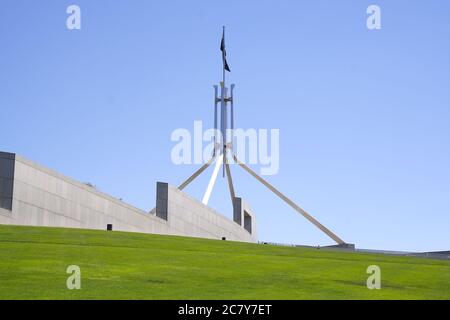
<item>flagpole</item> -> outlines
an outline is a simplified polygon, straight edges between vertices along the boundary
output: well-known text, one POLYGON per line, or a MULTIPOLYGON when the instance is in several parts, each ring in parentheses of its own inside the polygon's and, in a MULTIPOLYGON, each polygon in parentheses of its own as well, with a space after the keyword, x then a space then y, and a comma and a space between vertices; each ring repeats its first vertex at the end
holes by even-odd
MULTIPOLYGON (((223 108, 226 108, 226 102, 225 100, 226 98, 225 93, 226 95, 225 87, 226 89, 225 78, 226 74, 225 65, 225 61, 223 57, 222 65, 223 69, 222 90, 222 100, 223 98, 222 104, 223 108)), ((225 177, 225 172, 226 152, 226 131, 221 133, 225 136, 223 138, 222 155, 223 159, 222 164, 223 177, 225 177)), ((224 45, 225 43, 225 26, 223 26, 223 32, 222 39, 224 45)), ((226 113, 225 109, 222 114, 222 121, 224 121, 223 118, 226 113)), ((224 124, 224 128, 226 128, 226 122, 224 124)))
MULTIPOLYGON (((222 80, 223 84, 223 87, 225 87, 225 65, 223 62, 223 82, 222 80)), ((225 42, 225 26, 223 26, 223 38, 225 42)))

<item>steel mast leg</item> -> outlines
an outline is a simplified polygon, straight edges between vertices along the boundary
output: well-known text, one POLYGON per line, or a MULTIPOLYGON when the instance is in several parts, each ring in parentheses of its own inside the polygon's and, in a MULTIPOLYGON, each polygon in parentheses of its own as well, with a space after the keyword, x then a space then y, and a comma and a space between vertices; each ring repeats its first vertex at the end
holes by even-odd
POLYGON ((203 205, 208 205, 209 200, 213 190, 221 165, 222 165, 223 157, 219 154, 218 158, 217 156, 216 164, 206 190, 202 200, 203 205))
POLYGON ((196 178, 211 165, 214 161, 216 157, 217 156, 213 156, 212 158, 199 169, 191 176, 178 187, 179 190, 183 190, 186 187, 196 178))
MULTIPOLYGON (((232 205, 232 206, 234 209, 235 193, 232 177, 230 167, 228 161, 228 157, 225 156, 225 166, 227 178, 229 189, 232 205)), ((228 150, 228 149, 229 148, 225 149, 228 150)))
MULTIPOLYGON (((216 157, 214 156, 206 163, 192 175, 178 187, 179 190, 183 190, 186 187, 196 178, 212 164, 216 157)), ((151 210, 150 211, 151 214, 154 214, 156 211, 156 207, 151 210)))
POLYGON ((323 232, 331 238, 340 245, 345 243, 344 241, 331 231, 320 223, 313 217, 296 204, 273 186, 261 177, 251 169, 243 163, 238 160, 235 154, 232 155, 237 164, 241 166, 245 170, 279 197, 307 219, 323 232))

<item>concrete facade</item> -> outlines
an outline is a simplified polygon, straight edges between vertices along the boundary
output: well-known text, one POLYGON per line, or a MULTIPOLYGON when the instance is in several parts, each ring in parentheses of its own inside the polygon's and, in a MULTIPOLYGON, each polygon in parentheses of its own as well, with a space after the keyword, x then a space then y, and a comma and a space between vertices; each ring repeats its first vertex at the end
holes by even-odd
POLYGON ((157 182, 157 203, 155 216, 165 219, 166 216, 170 225, 177 229, 183 230, 190 234, 194 234, 199 237, 208 238, 224 238, 232 240, 239 240, 249 242, 257 242, 256 234, 249 231, 239 224, 227 218, 213 209, 194 199, 185 193, 176 188, 165 183, 157 182))
MULTIPOLYGON (((229 219, 179 190, 165 183, 157 183, 156 212, 150 213, 139 209, 101 192, 90 186, 73 180, 53 171, 14 154, 6 153, 0 153, 0 192, 5 204, 0 207, 0 224, 40 226, 78 228, 106 230, 108 224, 112 224, 113 230, 197 237, 216 239, 224 238, 235 241, 256 242, 256 225, 252 223, 251 229, 229 219), (7 195, 12 186, 11 197, 7 195), (11 166, 14 174, 11 179, 11 166), (12 202, 9 208, 7 199, 12 202)), ((245 211, 254 218, 254 217, 249 208, 245 211)))
POLYGON ((257 239, 257 233, 256 218, 248 203, 247 203, 241 198, 237 197, 234 199, 233 218, 234 222, 235 222, 242 226, 250 233, 257 239))

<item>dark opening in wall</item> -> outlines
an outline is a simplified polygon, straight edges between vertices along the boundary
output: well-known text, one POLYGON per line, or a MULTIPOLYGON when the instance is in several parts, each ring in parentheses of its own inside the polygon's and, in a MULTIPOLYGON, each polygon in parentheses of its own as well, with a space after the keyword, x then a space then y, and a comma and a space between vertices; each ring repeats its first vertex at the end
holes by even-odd
POLYGON ((13 190, 14 180, 15 156, 15 154, 0 152, 0 208, 2 208, 11 211, 12 209, 13 190))
POLYGON ((156 216, 165 220, 168 220, 168 184, 166 183, 161 182, 157 182, 157 186, 156 205, 156 216))
POLYGON ((237 224, 242 225, 241 217, 242 211, 242 199, 238 197, 235 197, 233 201, 233 219, 237 224))
POLYGON ((251 235, 252 231, 252 218, 248 213, 248 212, 244 210, 244 229, 248 231, 251 235))

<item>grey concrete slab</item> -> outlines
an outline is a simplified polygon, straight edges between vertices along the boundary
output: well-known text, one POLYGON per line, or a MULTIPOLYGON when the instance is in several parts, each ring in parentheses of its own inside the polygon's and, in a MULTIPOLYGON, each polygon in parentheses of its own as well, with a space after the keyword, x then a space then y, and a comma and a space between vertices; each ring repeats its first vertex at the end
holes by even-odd
MULTIPOLYGON (((0 153, 0 160, 13 161, 14 172, 12 196, 10 200, 12 207, 11 211, 0 208, 0 224, 27 225, 93 229, 106 230, 108 224, 113 224, 113 230, 136 232, 165 234, 220 239, 225 236, 229 240, 256 242, 256 226, 252 223, 251 233, 240 225, 174 187, 164 183, 157 183, 156 208, 156 215, 150 214, 103 193, 96 189, 64 176, 59 173, 21 157, 9 154, 0 153)), ((2 172, 9 177, 11 168, 10 162, 2 172)), ((10 186, 4 188, 3 194, 9 195, 10 186)), ((7 199, 2 197, 0 202, 8 204, 7 199)), ((0 185, 7 185, 6 177, 0 185)))

